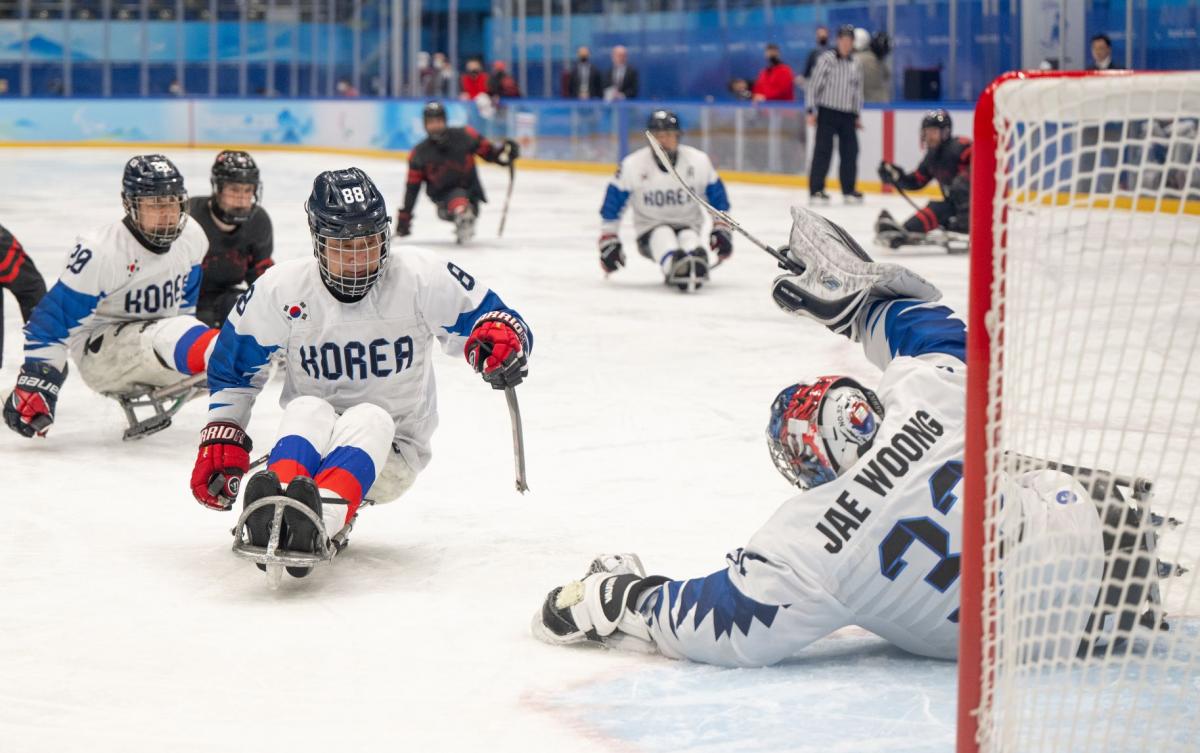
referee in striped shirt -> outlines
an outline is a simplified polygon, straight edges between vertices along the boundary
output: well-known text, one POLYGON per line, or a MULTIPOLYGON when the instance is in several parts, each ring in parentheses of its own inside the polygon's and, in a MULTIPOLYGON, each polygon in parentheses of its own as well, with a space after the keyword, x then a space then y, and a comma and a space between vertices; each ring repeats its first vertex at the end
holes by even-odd
POLYGON ((839 176, 846 203, 861 203, 863 195, 856 190, 858 144, 856 130, 861 128, 860 112, 864 102, 863 75, 860 64, 852 55, 854 28, 850 25, 842 25, 837 32, 836 48, 819 55, 806 91, 809 126, 816 126, 815 143, 809 178, 810 202, 814 204, 828 204, 829 196, 825 191, 825 181, 832 155, 834 136, 839 140, 839 176))

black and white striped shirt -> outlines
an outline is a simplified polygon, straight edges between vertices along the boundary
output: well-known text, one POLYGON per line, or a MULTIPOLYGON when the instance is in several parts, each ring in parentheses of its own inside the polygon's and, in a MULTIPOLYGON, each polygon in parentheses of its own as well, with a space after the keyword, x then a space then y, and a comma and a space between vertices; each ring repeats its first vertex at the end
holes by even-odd
POLYGON ((819 106, 850 113, 857 114, 862 110, 864 97, 862 65, 852 56, 841 58, 835 50, 829 50, 819 56, 806 89, 806 106, 810 112, 815 112, 819 106))

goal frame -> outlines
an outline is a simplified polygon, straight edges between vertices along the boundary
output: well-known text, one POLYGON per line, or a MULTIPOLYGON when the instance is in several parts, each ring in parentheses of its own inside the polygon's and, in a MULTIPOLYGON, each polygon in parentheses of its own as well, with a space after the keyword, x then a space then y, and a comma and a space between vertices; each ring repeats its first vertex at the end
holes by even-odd
POLYGON ((1139 75, 1136 71, 1013 71, 1000 75, 980 95, 974 112, 970 222, 970 267, 967 339, 967 393, 963 487, 964 501, 961 564, 959 664, 958 668, 957 753, 978 753, 978 713, 984 680, 984 641, 985 516, 987 489, 987 453, 989 445, 989 385, 993 369, 990 359, 992 340, 987 321, 994 292, 993 262, 996 244, 1004 241, 994 237, 997 175, 997 135, 994 125, 996 93, 1010 81, 1044 78, 1075 79, 1102 77, 1120 78, 1139 75))

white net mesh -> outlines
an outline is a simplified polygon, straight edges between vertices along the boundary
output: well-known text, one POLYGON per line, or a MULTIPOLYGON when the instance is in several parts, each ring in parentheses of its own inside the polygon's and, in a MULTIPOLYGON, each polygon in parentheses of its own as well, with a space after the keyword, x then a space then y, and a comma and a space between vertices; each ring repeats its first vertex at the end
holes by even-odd
POLYGON ((983 656, 979 741, 982 751, 1098 751, 1200 751, 1200 597, 1194 570, 1180 575, 1174 565, 1200 567, 1200 184, 1200 73, 1009 80, 994 94, 997 167, 993 203, 993 289, 987 328, 991 334, 985 541, 983 656), (1037 522, 1002 509, 1005 480, 1048 460, 1067 465, 1104 519, 1103 579, 1060 546, 1030 547, 1030 541, 1070 538, 1078 532, 1034 530, 1037 522), (1098 593, 1097 609, 1073 610, 1070 593, 1098 593))

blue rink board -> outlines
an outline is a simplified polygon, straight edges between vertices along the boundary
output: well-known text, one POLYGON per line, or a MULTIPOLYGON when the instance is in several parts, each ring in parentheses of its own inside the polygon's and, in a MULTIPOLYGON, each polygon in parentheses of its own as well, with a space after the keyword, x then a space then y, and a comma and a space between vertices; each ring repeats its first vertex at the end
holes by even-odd
MULTIPOLYGON (((622 741, 621 749, 707 753, 770 753, 778 751, 828 753, 952 753, 955 743, 957 664, 915 657, 859 630, 849 630, 815 644, 798 659, 781 666, 759 669, 730 669, 655 659, 647 668, 595 684, 584 685, 538 701, 570 721, 603 737, 622 741)), ((1170 689, 1158 700, 1159 710, 1182 704, 1184 719, 1190 718, 1200 698, 1200 663, 1194 655, 1200 648, 1200 619, 1174 625, 1182 631, 1174 649, 1178 658, 1192 653, 1191 671, 1172 671, 1165 677, 1147 677, 1147 686, 1170 689)), ((1170 733, 1162 729, 1161 715, 1154 715, 1141 734, 1164 734, 1185 745, 1189 729, 1170 733)), ((1089 686, 1102 681, 1098 671, 1087 676, 1089 686)), ((1111 667, 1104 682, 1108 684, 1121 670, 1111 667)), ((1057 704, 1047 702, 1045 711, 1058 713, 1057 704)), ((1045 692, 1039 697, 1062 699, 1061 695, 1045 692)))

